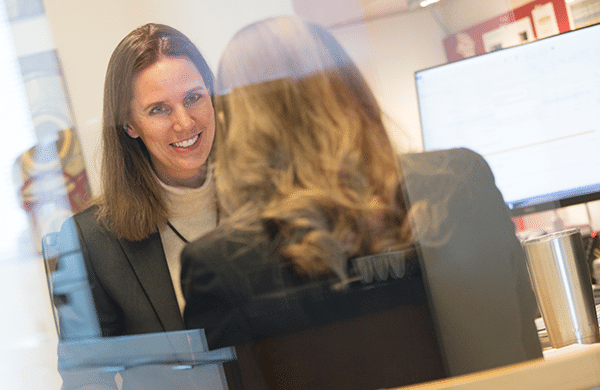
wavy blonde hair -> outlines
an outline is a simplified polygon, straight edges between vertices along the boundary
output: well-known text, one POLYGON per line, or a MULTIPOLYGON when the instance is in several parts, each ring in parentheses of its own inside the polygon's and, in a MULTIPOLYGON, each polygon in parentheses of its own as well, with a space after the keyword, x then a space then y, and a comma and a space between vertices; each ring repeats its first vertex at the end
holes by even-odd
POLYGON ((343 277, 345 260, 350 256, 376 253, 388 247, 408 243, 410 236, 402 193, 398 191, 400 178, 394 151, 383 124, 381 110, 360 72, 334 38, 320 26, 303 22, 293 17, 279 17, 265 20, 246 27, 235 35, 221 57, 216 84, 215 108, 220 118, 215 147, 217 187, 221 204, 232 225, 245 229, 265 229, 271 238, 279 242, 282 258, 290 262, 298 273, 316 276, 333 272, 343 277))

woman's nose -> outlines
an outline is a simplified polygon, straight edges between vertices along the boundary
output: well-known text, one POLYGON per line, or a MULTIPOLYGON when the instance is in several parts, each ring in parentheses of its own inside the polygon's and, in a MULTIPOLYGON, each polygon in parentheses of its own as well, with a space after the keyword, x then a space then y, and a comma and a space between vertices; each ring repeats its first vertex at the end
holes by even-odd
POLYGON ((177 131, 186 131, 190 129, 194 126, 194 121, 185 107, 177 107, 175 110, 175 115, 173 116, 174 122, 174 129, 177 131))

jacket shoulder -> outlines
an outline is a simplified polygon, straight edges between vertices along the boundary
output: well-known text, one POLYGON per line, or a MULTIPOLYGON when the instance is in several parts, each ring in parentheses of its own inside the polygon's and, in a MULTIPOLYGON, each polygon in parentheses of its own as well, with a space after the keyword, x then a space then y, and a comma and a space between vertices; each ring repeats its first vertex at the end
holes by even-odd
POLYGON ((84 210, 77 213, 71 218, 79 225, 98 225, 97 217, 96 217, 98 209, 98 205, 93 205, 84 210))

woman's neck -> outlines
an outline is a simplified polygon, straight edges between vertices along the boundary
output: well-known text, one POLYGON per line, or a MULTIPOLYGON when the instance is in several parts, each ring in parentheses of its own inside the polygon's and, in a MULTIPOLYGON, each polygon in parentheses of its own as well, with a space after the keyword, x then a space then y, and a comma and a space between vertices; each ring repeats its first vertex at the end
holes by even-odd
POLYGON ((207 170, 208 162, 203 165, 199 169, 198 173, 192 176, 184 177, 175 177, 168 175, 164 175, 159 172, 155 172, 156 176, 165 184, 172 187, 195 188, 199 188, 205 183, 207 174, 207 170))

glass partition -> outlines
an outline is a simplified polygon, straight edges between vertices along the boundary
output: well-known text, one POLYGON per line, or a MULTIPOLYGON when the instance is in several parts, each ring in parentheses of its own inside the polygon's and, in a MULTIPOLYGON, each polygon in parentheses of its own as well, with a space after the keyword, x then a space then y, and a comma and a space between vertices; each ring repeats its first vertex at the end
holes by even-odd
MULTIPOLYGON (((3 141, 0 146, 1 198, 3 220, 0 250, 0 307, 6 319, 0 327, 0 377, 10 389, 60 389, 64 379, 70 388, 84 388, 88 376, 105 388, 132 388, 154 377, 167 378, 183 375, 193 388, 228 388, 222 363, 236 360, 235 352, 228 348, 209 351, 205 333, 196 329, 165 334, 135 335, 123 334, 114 338, 100 338, 102 324, 98 325, 94 298, 90 294, 89 265, 84 264, 85 247, 80 247, 75 230, 70 234, 71 242, 56 244, 51 233, 58 233, 70 216, 88 208, 102 192, 101 141, 104 80, 111 53, 124 36, 136 27, 149 22, 163 23, 179 29, 201 50, 213 72, 218 73, 219 59, 230 38, 245 25, 271 16, 294 15, 325 26, 359 68, 382 109, 386 128, 394 149, 400 154, 423 152, 423 147, 414 72, 587 26, 598 21, 598 0, 447 0, 431 1, 399 0, 237 0, 171 1, 168 5, 154 0, 75 2, 64 0, 0 0, 0 74, 3 141), (76 336, 70 341, 63 335, 71 328, 76 336), (205 366, 213 367, 196 376, 191 373, 205 366), (112 351, 102 358, 93 351, 112 351), (86 316, 91 322, 77 323, 86 316), (73 302, 83 303, 76 310, 73 302)), ((521 236, 567 226, 584 226, 590 231, 598 230, 600 206, 592 202, 575 209, 563 209, 512 220, 521 236)), ((460 292, 442 290, 427 284, 426 262, 407 262, 411 286, 394 287, 427 306, 430 313, 418 319, 431 326, 449 313, 435 312, 446 294, 460 296, 460 292)), ((449 371, 446 354, 429 345, 439 355, 432 358, 446 376, 462 371, 449 371)), ((452 268, 431 270, 431 280, 444 281, 442 275, 452 268)), ((433 164, 407 158, 404 169, 408 172, 419 164, 433 164)), ((426 245, 420 257, 436 258, 439 253, 426 245)), ((437 334, 435 342, 453 349, 443 338, 454 336, 437 334)), ((406 199, 409 204, 424 194, 415 186, 412 199, 406 199)), ((504 226, 513 245, 512 224, 504 226)), ((527 281, 520 280, 516 289, 526 288, 527 281)), ((120 252, 145 250, 140 245, 120 252)), ((488 280, 494 275, 486 274, 479 281, 488 280)), ((480 247, 460 241, 471 249, 480 247)), ((158 380, 152 386, 167 386, 158 380)))

